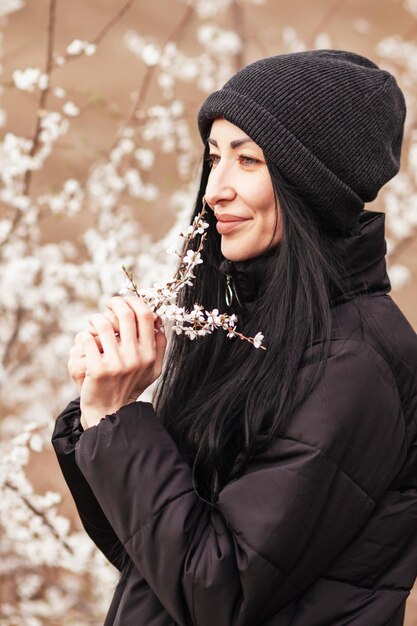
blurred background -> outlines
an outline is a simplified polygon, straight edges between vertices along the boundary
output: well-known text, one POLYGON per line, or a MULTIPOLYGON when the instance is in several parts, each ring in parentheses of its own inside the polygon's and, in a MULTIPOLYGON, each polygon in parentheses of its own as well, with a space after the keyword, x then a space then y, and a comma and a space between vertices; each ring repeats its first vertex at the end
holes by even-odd
MULTIPOLYGON (((178 244, 178 236, 191 212, 202 152, 195 116, 204 98, 244 64, 267 55, 314 48, 339 48, 363 54, 394 74, 406 96, 408 109, 401 171, 366 208, 386 212, 388 265, 393 297, 416 330, 417 324, 417 0, 154 0, 0 0, 0 376, 0 621, 3 626, 101 626, 117 580, 112 567, 97 552, 83 531, 49 443, 55 417, 77 393, 67 374, 68 353, 75 334, 83 328, 89 315, 124 284, 123 263, 132 269, 141 287, 169 278, 176 259, 165 250, 178 244)), ((417 590, 408 599, 405 626, 417 626, 417 590)))

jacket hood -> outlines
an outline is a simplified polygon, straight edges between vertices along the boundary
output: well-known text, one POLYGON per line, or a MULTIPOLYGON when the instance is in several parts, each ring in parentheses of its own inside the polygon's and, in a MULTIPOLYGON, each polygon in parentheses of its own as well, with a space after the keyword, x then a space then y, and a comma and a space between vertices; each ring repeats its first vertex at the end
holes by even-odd
MULTIPOLYGON (((350 297, 368 293, 379 294, 388 293, 391 287, 386 268, 385 213, 363 210, 360 215, 358 232, 353 235, 338 238, 341 260, 345 268, 347 281, 350 288, 350 297)), ((250 303, 256 300, 267 279, 275 258, 275 248, 260 256, 244 261, 232 261, 225 259, 219 264, 219 271, 225 275, 231 275, 233 279, 239 299, 243 304, 250 303)), ((349 299, 339 291, 334 290, 331 297, 332 306, 338 305, 349 299)))

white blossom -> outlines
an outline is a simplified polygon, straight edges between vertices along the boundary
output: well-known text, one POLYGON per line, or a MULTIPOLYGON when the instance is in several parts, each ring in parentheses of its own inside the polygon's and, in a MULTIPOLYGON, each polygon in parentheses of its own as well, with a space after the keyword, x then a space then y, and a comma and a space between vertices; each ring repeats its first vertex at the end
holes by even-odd
POLYGON ((233 55, 237 54, 241 48, 241 41, 237 33, 233 31, 221 29, 216 24, 206 24, 199 27, 198 32, 198 38, 201 44, 213 55, 222 55, 226 54, 233 55))
POLYGON ((284 44, 289 52, 296 52, 305 51, 306 47, 305 43, 299 38, 296 30, 292 27, 287 26, 282 29, 282 37, 284 44))
POLYGON ((24 70, 15 70, 12 76, 15 84, 17 88, 26 91, 33 91, 35 86, 37 86, 42 73, 39 68, 27 68, 24 70))
POLYGON ((65 97, 66 93, 65 89, 64 89, 61 87, 56 87, 53 89, 53 93, 56 97, 61 99, 65 97))
POLYGON ((144 46, 141 52, 141 57, 145 64, 149 66, 155 65, 159 62, 161 54, 159 49, 153 44, 149 43, 144 46))
POLYGON ((148 171, 153 167, 155 160, 155 155, 153 151, 149 149, 141 148, 135 149, 134 155, 140 165, 141 169, 148 171))
POLYGON ((65 213, 70 216, 73 216, 80 211, 84 198, 84 192, 78 180, 71 178, 66 180, 63 184, 61 191, 55 194, 45 194, 38 197, 38 201, 39 205, 47 205, 54 214, 65 213))
POLYGON ((314 48, 317 49, 328 49, 332 48, 332 42, 329 33, 323 32, 318 34, 317 34, 314 41, 314 48))
POLYGON ((197 0, 195 4, 196 4, 196 9, 198 14, 201 19, 206 19, 215 17, 219 14, 227 10, 230 6, 231 0, 197 0))
POLYGON ((91 56, 95 54, 97 47, 96 45, 85 40, 75 39, 67 46, 66 51, 70 56, 74 56, 84 54, 87 56, 91 56))
POLYGON ((258 332, 255 336, 253 340, 253 345, 254 343, 255 348, 257 348, 261 347, 264 336, 261 332, 258 332))
POLYGON ((72 101, 68 101, 64 104, 63 108, 63 112, 67 115, 71 117, 73 117, 79 115, 80 111, 80 110, 72 101))
POLYGON ((81 53, 84 49, 84 44, 83 40, 75 39, 67 46, 66 50, 68 54, 72 55, 76 55, 81 53))
POLYGON ((13 12, 19 10, 24 7, 24 0, 1 0, 0 5, 0 18, 4 17, 13 12))
POLYGON ((33 434, 30 438, 29 443, 30 449, 36 452, 41 452, 43 448, 43 441, 39 434, 33 434))
POLYGON ((86 56, 93 56, 95 53, 97 49, 97 47, 95 44, 91 43, 86 43, 85 47, 84 48, 84 52, 86 56))
POLYGON ((146 42, 144 38, 136 32, 132 30, 128 30, 125 34, 123 40, 127 48, 139 58, 141 59, 142 52, 146 44, 146 42))
POLYGON ((41 120, 41 127, 42 131, 40 135, 41 141, 45 144, 51 144, 66 133, 68 129, 68 121, 63 117, 61 113, 53 111, 43 113, 41 120))
POLYGON ((371 28, 371 24, 368 20, 361 18, 353 20, 353 28, 358 32, 362 34, 367 34, 370 32, 371 28))
POLYGON ((391 284, 394 291, 399 290, 403 287, 410 281, 411 277, 411 273, 409 268, 403 265, 399 264, 394 264, 388 268, 388 272, 391 284))
POLYGON ((49 77, 47 74, 43 73, 39 76, 38 83, 38 85, 39 89, 44 90, 48 89, 49 85, 49 77))
POLYGON ((55 64, 62 67, 66 62, 66 60, 64 56, 62 55, 55 55, 54 58, 55 64))
POLYGON ((410 12, 413 16, 417 18, 417 0, 404 0, 404 8, 410 12))

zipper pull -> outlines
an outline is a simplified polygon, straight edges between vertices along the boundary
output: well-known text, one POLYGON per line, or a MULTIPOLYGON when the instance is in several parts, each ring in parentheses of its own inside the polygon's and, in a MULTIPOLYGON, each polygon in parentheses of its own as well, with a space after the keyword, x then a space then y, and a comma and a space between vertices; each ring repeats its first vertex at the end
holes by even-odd
POLYGON ((225 299, 227 306, 230 306, 233 300, 234 296, 238 304, 241 308, 243 308, 238 296, 232 275, 227 273, 226 276, 227 281, 225 295, 225 299))
POLYGON ((226 286, 225 299, 227 306, 230 306, 232 302, 233 298, 233 294, 232 283, 233 280, 231 275, 230 274, 226 274, 227 283, 226 286))

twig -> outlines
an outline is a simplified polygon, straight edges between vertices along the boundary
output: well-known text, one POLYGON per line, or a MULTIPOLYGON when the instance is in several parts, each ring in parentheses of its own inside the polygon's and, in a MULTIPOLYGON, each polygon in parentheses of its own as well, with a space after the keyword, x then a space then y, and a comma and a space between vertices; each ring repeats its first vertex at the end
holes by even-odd
POLYGON ((101 30, 92 41, 93 44, 98 45, 102 40, 108 33, 113 26, 120 20, 136 1, 137 0, 128 0, 122 8, 118 12, 101 30))
POLYGON ((6 369, 10 360, 13 347, 18 337, 19 330, 23 315, 23 308, 19 306, 17 309, 15 318, 14 322, 14 326, 13 330, 5 347, 4 354, 3 353, 2 364, 6 369))
MULTIPOLYGON (((138 122, 138 113, 143 107, 147 97, 157 66, 147 66, 147 68, 130 113, 125 121, 120 128, 120 134, 134 122, 138 122)), ((194 0, 192 0, 187 7, 182 18, 174 28, 161 46, 164 47, 170 42, 179 39, 183 34, 189 23, 194 12, 194 0)), ((116 146, 119 140, 117 138, 106 151, 102 161, 108 160, 108 156, 116 146)), ((87 174, 82 183, 83 187, 86 184, 87 174)), ((144 124, 144 118, 139 121, 144 124)))
MULTIPOLYGON (((128 11, 137 0, 128 0, 122 7, 102 28, 96 36, 89 42, 97 47, 117 22, 121 20, 122 18, 128 11)), ((53 66, 52 71, 60 69, 68 63, 73 61, 83 56, 82 54, 73 55, 75 54, 63 53, 65 54, 60 55, 65 61, 65 65, 57 64, 53 66)))
POLYGON ((57 531, 53 526, 47 519, 44 514, 40 511, 23 495, 19 491, 13 484, 8 481, 4 483, 4 487, 8 488, 18 494, 18 495, 24 503, 33 513, 41 518, 43 522, 49 529, 56 539, 68 550, 70 554, 74 554, 74 552, 70 545, 61 537, 57 531))
MULTIPOLYGON (((47 99, 50 91, 50 78, 53 60, 53 53, 55 30, 56 4, 58 0, 50 0, 47 36, 47 46, 45 68, 44 72, 48 78, 48 82, 46 88, 41 90, 39 100, 37 114, 37 119, 34 133, 32 141, 32 147, 30 152, 30 156, 33 157, 36 153, 39 143, 41 128, 41 119, 40 112, 46 108, 47 99)), ((28 196, 33 172, 29 168, 26 172, 24 180, 24 194, 28 196)))
MULTIPOLYGON (((50 76, 59 66, 54 66, 53 61, 54 56, 53 47, 55 28, 55 12, 57 0, 50 0, 48 28, 47 54, 45 72, 48 76, 48 87, 42 91, 39 99, 37 121, 32 141, 32 148, 29 156, 34 156, 38 148, 41 128, 41 119, 38 112, 46 107, 47 98, 50 91, 50 76)), ((147 97, 156 68, 155 66, 148 66, 143 81, 128 118, 122 126, 122 130, 127 127, 136 119, 138 110, 142 108, 147 97)), ((162 46, 164 46, 171 41, 179 39, 188 25, 194 11, 195 0, 191 0, 182 18, 169 35, 162 46)), ((113 18, 103 27, 92 41, 96 45, 101 42, 111 29, 125 14, 131 7, 136 0, 128 0, 113 18)), ((12 224, 8 235, 2 242, 3 246, 9 241, 12 234, 22 218, 22 212, 17 210, 12 220, 12 224)), ((32 170, 27 170, 24 179, 24 195, 29 194, 33 174, 32 170)), ((105 153, 107 155, 112 151, 117 143, 117 139, 105 153)), ((67 55, 71 60, 80 57, 72 55, 67 55)), ((84 186, 87 178, 83 182, 84 186)))
POLYGON ((43 328, 37 337, 37 341, 36 345, 32 346, 26 350, 25 354, 19 355, 19 359, 16 359, 14 363, 10 364, 8 361, 8 366, 6 372, 9 378, 11 377, 18 368, 29 363, 33 359, 37 352, 37 347, 44 345, 45 341, 50 340, 53 335, 54 331, 50 332, 49 325, 47 328, 43 328))
MULTIPOLYGON (((194 257, 198 257, 199 253, 203 250, 204 244, 206 237, 206 232, 202 233, 198 231, 199 224, 202 220, 204 221, 207 214, 207 201, 203 196, 202 208, 199 214, 195 217, 192 225, 192 229, 191 233, 187 233, 182 249, 181 254, 179 254, 179 264, 176 272, 174 276, 173 280, 176 281, 180 278, 181 272, 181 268, 184 263, 184 259, 187 253, 191 241, 195 238, 197 233, 202 235, 199 239, 199 244, 195 252, 194 257)), ((183 234, 185 235, 185 231, 183 234)))
MULTIPOLYGON (((152 79, 156 71, 157 65, 152 66, 148 66, 146 72, 129 116, 123 128, 128 127, 134 120, 138 111, 142 108, 150 87, 152 79)), ((194 2, 191 1, 184 13, 183 17, 163 43, 162 48, 164 48, 169 42, 177 40, 181 37, 188 25, 194 12, 194 2)))
MULTIPOLYGON (((262 344, 264 337, 260 332, 254 337, 247 337, 236 330, 235 325, 238 317, 234 314, 219 314, 218 309, 203 312, 205 307, 195 302, 191 311, 187 311, 175 304, 179 291, 186 285, 192 286, 195 266, 203 262, 200 254, 203 250, 206 237, 205 229, 209 228, 209 223, 204 220, 206 212, 206 201, 204 197, 201 211, 195 216, 191 225, 179 234, 186 239, 181 253, 176 252, 180 262, 174 277, 163 285, 154 284, 153 288, 139 290, 132 274, 126 267, 122 266, 127 278, 127 283, 119 293, 124 294, 128 292, 132 292, 142 299, 160 319, 162 324, 168 321, 174 320, 173 331, 179 334, 183 333, 192 340, 199 336, 210 334, 216 329, 222 329, 228 331, 228 337, 236 336, 240 339, 248 341, 256 348, 266 349, 262 344), (189 244, 200 235, 197 250, 189 248, 189 244)), ((162 330, 155 328, 155 332, 162 330)))
MULTIPOLYGON (((53 56, 53 49, 55 29, 55 17, 57 0, 50 0, 47 33, 47 47, 44 73, 48 76, 48 83, 45 89, 41 90, 36 113, 36 123, 32 141, 32 147, 30 151, 30 156, 33 157, 36 153, 39 144, 39 140, 41 129, 41 118, 40 113, 46 106, 47 99, 50 89, 49 81, 51 73, 53 56)), ((17 209, 12 220, 12 225, 8 235, 2 242, 2 246, 9 241, 10 237, 21 220, 23 215, 21 210, 17 209)), ((29 195, 33 172, 31 169, 27 169, 24 176, 23 183, 23 195, 29 195)))
MULTIPOLYGON (((47 99, 50 92, 50 78, 53 72, 62 66, 54 65, 54 52, 53 47, 54 43, 56 8, 57 0, 50 0, 48 25, 47 32, 47 50, 45 68, 45 73, 48 77, 48 83, 47 88, 41 91, 37 108, 37 119, 32 141, 32 148, 30 152, 31 158, 35 155, 39 145, 39 140, 41 129, 41 118, 39 112, 46 108, 47 99)), ((101 42, 111 29, 125 14, 129 10, 136 0, 128 0, 122 8, 118 12, 99 32, 93 39, 92 43, 97 46, 101 42)), ((2 245, 6 244, 22 218, 22 212, 17 209, 12 220, 12 224, 8 235, 4 241, 2 241, 2 245)), ((29 193, 33 174, 32 170, 27 170, 24 177, 23 194, 28 195, 29 193)), ((63 55, 67 62, 77 59, 82 55, 76 56, 67 54, 63 55)))

